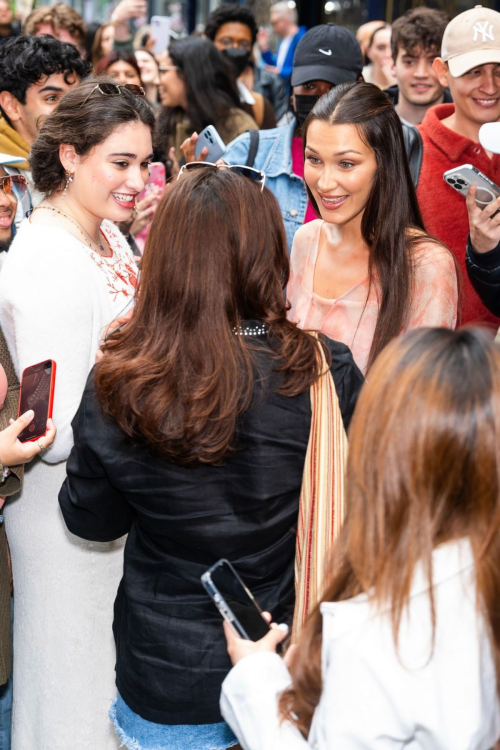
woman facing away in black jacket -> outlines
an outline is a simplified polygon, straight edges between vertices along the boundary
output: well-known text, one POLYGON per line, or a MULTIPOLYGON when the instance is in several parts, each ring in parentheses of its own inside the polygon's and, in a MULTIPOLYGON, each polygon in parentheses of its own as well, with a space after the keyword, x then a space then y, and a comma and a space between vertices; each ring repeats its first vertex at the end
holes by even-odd
POLYGON ((262 188, 263 174, 255 182, 237 171, 198 163, 183 170, 158 207, 145 250, 135 310, 130 322, 107 339, 102 359, 91 374, 73 425, 75 444, 68 463, 68 476, 60 494, 61 508, 70 532, 90 540, 112 540, 128 532, 123 575, 115 604, 114 633, 116 642, 118 699, 113 715, 122 742, 137 749, 188 747, 192 750, 232 747, 237 741, 219 715, 220 687, 230 667, 219 614, 200 583, 200 576, 220 558, 230 559, 261 605, 281 621, 290 624, 294 602, 295 527, 311 421, 310 387, 320 376, 319 347, 323 347, 338 397, 341 424, 346 430, 363 380, 346 345, 316 338, 287 321, 284 293, 290 270, 281 213, 273 194, 262 188))

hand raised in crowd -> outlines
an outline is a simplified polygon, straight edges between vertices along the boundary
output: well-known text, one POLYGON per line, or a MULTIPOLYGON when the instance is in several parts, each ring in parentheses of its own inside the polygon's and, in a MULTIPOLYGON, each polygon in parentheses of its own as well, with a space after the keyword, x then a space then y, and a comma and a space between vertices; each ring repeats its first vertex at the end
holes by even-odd
POLYGON ((145 16, 147 15, 147 4, 146 0, 121 0, 113 11, 111 18, 113 23, 124 23, 132 19, 145 16))
POLYGON ((141 232, 143 228, 150 223, 157 207, 162 192, 157 185, 151 185, 147 187, 148 192, 144 198, 136 203, 136 209, 130 229, 130 234, 135 236, 141 232))
POLYGON ((198 157, 195 156, 195 146, 199 136, 197 132, 194 132, 190 137, 183 142, 180 148, 186 162, 187 163, 198 161, 205 161, 208 154, 208 148, 204 147, 198 157))
MULTIPOLYGON (((271 630, 263 638, 256 642, 241 638, 235 634, 231 626, 226 621, 223 624, 227 645, 227 649, 233 665, 235 665, 242 659, 247 656, 257 653, 276 652, 277 646, 288 636, 288 626, 284 624, 279 625, 272 622, 270 626, 271 630)), ((272 619, 270 613, 264 612, 263 614, 268 623, 272 619)))
POLYGON ((35 456, 41 452, 41 446, 44 450, 54 442, 57 430, 51 418, 47 420, 47 431, 46 435, 33 442, 22 443, 18 438, 19 434, 27 427, 34 417, 34 410, 30 410, 25 413, 15 420, 10 420, 10 425, 0 432, 0 459, 4 467, 13 466, 29 462, 35 456))
POLYGON ((494 249, 500 241, 500 197, 488 204, 485 208, 481 209, 476 202, 477 187, 471 184, 467 196, 466 201, 469 217, 470 233, 471 243, 474 250, 479 253, 485 253, 494 249))

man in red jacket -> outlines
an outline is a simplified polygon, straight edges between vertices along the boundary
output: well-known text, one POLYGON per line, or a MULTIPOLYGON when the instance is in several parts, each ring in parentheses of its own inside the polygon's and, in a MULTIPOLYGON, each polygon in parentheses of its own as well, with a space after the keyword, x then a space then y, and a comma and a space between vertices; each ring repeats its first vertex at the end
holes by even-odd
POLYGON ((420 206, 427 231, 448 246, 454 254, 462 271, 463 293, 461 323, 484 321, 498 328, 500 320, 486 309, 468 279, 465 267, 465 248, 469 231, 468 213, 464 198, 443 180, 444 171, 465 164, 472 164, 494 182, 500 185, 500 156, 486 151, 479 142, 479 130, 482 124, 500 120, 500 13, 480 6, 454 17, 447 26, 443 38, 441 57, 436 58, 433 65, 442 86, 449 87, 454 103, 435 106, 429 110, 419 128, 423 141, 423 160, 417 191, 420 206))

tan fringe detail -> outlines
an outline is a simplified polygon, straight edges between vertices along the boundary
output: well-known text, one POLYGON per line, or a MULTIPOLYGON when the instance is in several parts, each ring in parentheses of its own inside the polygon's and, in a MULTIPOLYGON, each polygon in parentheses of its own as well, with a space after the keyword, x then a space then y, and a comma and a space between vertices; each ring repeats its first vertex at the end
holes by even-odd
POLYGON ((295 643, 308 616, 322 596, 326 569, 333 540, 338 536, 344 516, 344 474, 348 445, 335 385, 322 348, 321 347, 322 370, 323 374, 310 389, 311 403, 311 427, 305 462, 299 508, 295 565, 295 578, 296 598, 292 639, 295 643))

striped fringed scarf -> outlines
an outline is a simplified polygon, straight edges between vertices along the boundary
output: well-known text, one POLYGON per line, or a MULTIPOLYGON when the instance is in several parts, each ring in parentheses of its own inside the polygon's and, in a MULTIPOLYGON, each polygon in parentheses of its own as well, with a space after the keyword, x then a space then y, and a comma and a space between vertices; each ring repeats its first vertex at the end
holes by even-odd
POLYGON ((333 540, 338 536, 344 516, 344 472, 347 455, 347 439, 334 382, 321 346, 322 376, 311 387, 311 427, 304 468, 298 518, 295 566, 295 582, 296 596, 292 640, 296 642, 306 619, 322 596, 324 576, 333 540))

